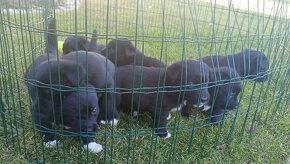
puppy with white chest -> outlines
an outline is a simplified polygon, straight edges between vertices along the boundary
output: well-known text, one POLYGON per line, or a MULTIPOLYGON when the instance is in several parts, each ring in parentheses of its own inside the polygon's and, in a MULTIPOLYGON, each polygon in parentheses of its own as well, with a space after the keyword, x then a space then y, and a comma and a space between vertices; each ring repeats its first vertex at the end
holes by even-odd
POLYGON ((109 43, 106 48, 101 51, 100 54, 106 57, 116 65, 117 67, 127 65, 133 65, 151 67, 166 67, 165 63, 164 63, 157 59, 147 56, 146 56, 136 48, 135 47, 127 38, 119 38, 117 39, 112 39, 109 43), (134 57, 135 59, 135 64, 134 61, 134 57))
MULTIPOLYGON (((146 67, 129 65, 120 67, 117 68, 116 79, 116 84, 120 93, 118 100, 118 104, 122 106, 124 110, 131 111, 131 104, 134 111, 137 111, 139 106, 141 112, 148 111, 155 120, 154 126, 158 135, 163 138, 169 138, 170 136, 166 128, 170 109, 178 105, 179 95, 181 100, 184 95, 184 100, 190 100, 197 102, 200 91, 199 86, 194 84, 200 84, 202 78, 207 83, 209 79, 209 72, 208 68, 203 71, 200 70, 200 62, 193 60, 189 60, 185 61, 181 61, 174 63, 166 69, 161 69, 159 74, 159 68, 151 67, 146 67)), ((206 87, 202 92, 209 100, 209 95, 206 87)))
MULTIPOLYGON (((219 68, 214 68, 210 70, 210 80, 209 87, 210 99, 209 103, 200 108, 202 111, 207 113, 210 117, 210 122, 213 123, 219 122, 225 112, 231 110, 238 108, 238 96, 241 90, 241 83, 239 74, 234 70, 230 68, 226 67, 221 67, 218 69, 219 68)), ((186 113, 186 114, 190 112, 190 108, 183 108, 181 113, 186 113)))
POLYGON ((215 67, 219 67, 226 66, 236 70, 241 77, 248 79, 254 79, 258 82, 263 82, 267 80, 267 73, 269 65, 269 61, 268 59, 262 52, 254 50, 248 50, 248 49, 239 53, 231 55, 223 56, 207 56, 202 58, 202 61, 212 68, 215 67))

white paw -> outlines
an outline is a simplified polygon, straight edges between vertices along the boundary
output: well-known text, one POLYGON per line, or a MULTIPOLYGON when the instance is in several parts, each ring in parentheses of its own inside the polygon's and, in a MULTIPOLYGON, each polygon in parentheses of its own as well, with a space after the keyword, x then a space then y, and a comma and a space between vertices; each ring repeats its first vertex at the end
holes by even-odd
POLYGON ((113 120, 109 121, 109 123, 110 125, 115 126, 117 125, 119 120, 118 120, 114 118, 113 120))
POLYGON ((171 118, 171 114, 169 113, 168 117, 165 119, 170 120, 171 118))
POLYGON ((167 139, 171 137, 171 135, 168 131, 166 138, 165 136, 164 139, 167 139))
POLYGON ((136 111, 133 112, 133 117, 136 117, 138 114, 138 112, 136 111))
POLYGON ((71 129, 71 127, 67 126, 62 126, 66 129, 71 129))
POLYGON ((203 102, 202 104, 201 102, 198 107, 195 103, 193 106, 195 108, 199 107, 200 108, 204 106, 203 102))
POLYGON ((52 141, 47 142, 46 141, 45 146, 49 148, 51 147, 54 147, 56 144, 56 140, 54 140, 52 141))
POLYGON ((211 109, 211 106, 207 105, 206 104, 202 110, 204 112, 209 111, 207 110, 211 109))
POLYGON ((175 112, 179 109, 176 107, 174 108, 173 108, 169 111, 171 112, 175 112))
POLYGON ((88 149, 89 151, 93 153, 97 153, 101 152, 103 148, 102 149, 102 145, 98 144, 95 142, 91 142, 87 145, 83 145, 84 149, 88 149))
POLYGON ((106 123, 106 121, 105 120, 101 120, 100 123, 105 125, 106 123))
POLYGON ((184 100, 183 105, 186 105, 187 104, 187 100, 184 100))
MULTIPOLYGON (((118 119, 114 119, 114 120, 109 121, 109 124, 113 126, 116 126, 117 125, 119 120, 118 119)), ((101 120, 100 123, 105 125, 106 123, 106 121, 105 120, 101 120)))

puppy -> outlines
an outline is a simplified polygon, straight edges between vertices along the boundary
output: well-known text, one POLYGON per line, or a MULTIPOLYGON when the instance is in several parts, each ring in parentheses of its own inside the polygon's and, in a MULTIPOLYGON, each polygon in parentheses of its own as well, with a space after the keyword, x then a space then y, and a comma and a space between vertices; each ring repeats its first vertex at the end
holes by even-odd
POLYGON ((67 54, 62 56, 61 58, 66 60, 78 62, 78 64, 82 66, 83 68, 87 68, 88 82, 98 89, 101 90, 100 94, 102 94, 102 98, 100 100, 100 108, 101 108, 98 120, 102 122, 103 124, 104 120, 106 120, 111 124, 117 125, 119 119, 119 115, 116 109, 116 103, 115 103, 113 90, 115 81, 114 82, 115 71, 115 67, 113 63, 109 61, 104 57, 96 53, 92 52, 81 51, 77 51, 75 52, 71 52, 67 54), (105 90, 107 87, 107 94, 106 94, 105 90))
MULTIPOLYGON (((162 69, 159 75, 159 68, 153 67, 146 67, 129 65, 118 67, 116 75, 116 84, 120 93, 117 104, 121 106, 126 110, 131 111, 131 104, 134 111, 137 111, 139 106, 141 112, 147 111, 150 112, 154 121, 154 126, 158 135, 163 138, 168 138, 171 136, 166 129, 167 123, 167 117, 169 117, 169 113, 171 108, 175 107, 181 103, 181 101, 178 102, 180 95, 180 101, 184 97, 185 100, 190 100, 194 103, 197 103, 200 90, 199 91, 200 86, 195 84, 200 84, 202 79, 207 83, 209 79, 209 70, 207 69, 201 72, 200 62, 193 60, 186 61, 181 61, 174 63, 166 69, 162 69), (133 95, 133 101, 131 100, 133 95)), ((203 97, 207 97, 207 102, 209 99, 208 89, 204 88, 201 92, 203 97)))
POLYGON ((106 49, 104 49, 99 53, 102 55, 106 57, 116 65, 117 67, 125 65, 133 65, 151 67, 166 67, 165 63, 164 63, 157 59, 150 57, 146 56, 136 48, 135 47, 128 39, 124 38, 119 38, 118 40, 114 39, 109 42, 106 49), (134 56, 136 59, 135 64, 134 61, 134 56), (107 53, 109 54, 107 56, 106 52, 107 53), (143 59, 143 64, 142 61, 142 57, 143 59))
POLYGON ((267 80, 267 72, 269 65, 269 61, 268 59, 262 52, 254 50, 245 50, 241 52, 233 55, 223 56, 209 56, 202 58, 203 62, 205 62, 208 66, 213 67, 221 66, 229 66, 237 71, 240 76, 247 79, 254 79, 258 82, 263 82, 267 80))
MULTIPOLYGON (((230 68, 226 67, 220 67, 220 69, 216 68, 210 70, 210 82, 209 86, 210 100, 207 106, 206 104, 202 110, 202 111, 207 113, 207 114, 211 116, 210 119, 210 123, 214 123, 218 122, 221 118, 224 112, 238 108, 238 96, 241 90, 241 83, 240 78, 237 72, 234 70, 230 68), (212 107, 212 111, 211 113, 211 109, 212 107)), ((190 110, 190 108, 183 108, 182 111, 182 116, 189 114, 190 110)))
MULTIPOLYGON (((45 146, 50 147, 55 146, 56 142, 54 133, 49 132, 48 129, 53 129, 52 124, 62 124, 65 126, 71 127, 73 132, 80 133, 92 133, 97 130, 97 120, 99 113, 98 97, 95 91, 91 89, 90 91, 72 91, 67 87, 87 86, 84 80, 86 76, 85 69, 81 66, 71 61, 65 60, 57 60, 56 56, 51 53, 47 61, 48 55, 43 55, 36 59, 34 63, 30 65, 25 75, 26 83, 32 102, 33 119, 37 128, 44 137, 45 146), (57 90, 68 90, 63 92, 57 90), (48 84, 51 84, 51 88, 49 88, 48 84)), ((81 139, 84 148, 92 152, 97 153, 102 150, 102 146, 93 141, 92 139, 84 135, 81 139)), ((93 86, 89 84, 89 88, 93 86)))
POLYGON ((74 51, 81 50, 86 51, 90 51, 98 53, 102 52, 100 51, 106 48, 105 47, 105 46, 101 44, 97 44, 97 32, 96 28, 93 32, 91 41, 89 42, 85 37, 77 36, 79 37, 73 36, 71 36, 67 37, 63 45, 63 55, 67 54, 74 51))

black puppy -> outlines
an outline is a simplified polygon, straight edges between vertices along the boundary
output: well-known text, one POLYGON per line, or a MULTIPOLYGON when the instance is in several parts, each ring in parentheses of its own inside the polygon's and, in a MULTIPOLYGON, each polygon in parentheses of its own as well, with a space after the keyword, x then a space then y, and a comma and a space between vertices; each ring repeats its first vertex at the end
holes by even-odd
MULTIPOLYGON (((134 112, 138 110, 139 99, 140 97, 140 112, 145 111, 150 112, 154 120, 154 126, 158 135, 164 138, 168 138, 171 136, 166 129, 167 123, 167 118, 169 115, 170 109, 178 105, 182 102, 180 100, 178 104, 179 94, 181 100, 184 95, 184 100, 190 100, 194 103, 197 103, 200 92, 199 86, 194 84, 200 84, 202 79, 207 83, 209 79, 209 70, 205 69, 201 71, 200 62, 193 60, 186 61, 181 61, 174 63, 166 69, 162 69, 159 75, 159 68, 153 67, 146 67, 129 65, 120 67, 117 68, 116 79, 116 84, 119 89, 119 92, 123 92, 120 96, 118 103, 126 110, 130 111, 132 104, 134 112), (165 90, 161 89, 164 85, 165 90), (135 93, 132 95, 133 89, 135 93), (134 98, 132 103, 132 96, 134 98)), ((209 101, 209 94, 206 86, 201 92, 204 98, 203 101, 209 101)))
POLYGON ((207 64, 207 65, 213 68, 214 67, 221 66, 230 66, 230 67, 235 69, 241 77, 245 77, 247 79, 254 79, 258 82, 263 82, 267 80, 267 71, 269 66, 269 62, 268 59, 262 52, 254 50, 245 50, 241 52, 233 55, 221 56, 207 56, 201 59, 207 64))
POLYGON ((135 47, 128 39, 124 38, 119 38, 118 40, 114 39, 111 40, 108 45, 106 49, 104 49, 99 53, 102 55, 106 57, 106 53, 108 53, 108 59, 112 61, 117 67, 125 65, 135 65, 139 66, 156 67, 166 67, 165 63, 164 63, 157 59, 150 57, 146 56, 136 48, 135 47), (136 58, 135 63, 134 62, 134 57, 136 58), (142 57, 143 59, 143 64, 142 61, 142 57))
MULTIPOLYGON (((240 78, 237 72, 234 70, 230 68, 226 67, 220 67, 220 69, 216 68, 210 70, 210 82, 209 86, 210 100, 208 104, 203 106, 203 110, 201 107, 201 110, 211 116, 210 121, 211 123, 215 123, 219 121, 221 118, 224 112, 238 108, 238 94, 240 93, 241 89, 241 83, 240 78), (212 113, 210 112, 211 107, 212 108, 212 113)), ((190 108, 183 108, 182 111, 182 116, 188 115, 190 111, 190 108)))
POLYGON ((101 44, 97 44, 97 31, 96 28, 93 32, 91 41, 90 42, 84 37, 80 36, 76 37, 77 36, 71 36, 67 37, 63 45, 63 55, 67 54, 71 52, 79 50, 97 52, 95 53, 100 53, 101 51, 101 50, 105 49, 105 46, 101 44))
POLYGON ((101 90, 102 97, 100 100, 100 109, 99 119, 103 124, 104 120, 106 120, 111 124, 117 125, 119 119, 119 115, 116 109, 114 98, 113 90, 115 81, 114 82, 115 71, 115 67, 113 63, 107 60, 107 62, 106 63, 106 58, 94 52, 77 51, 75 52, 71 52, 68 54, 62 56, 61 58, 64 59, 72 61, 78 62, 78 64, 85 68, 87 68, 88 82, 98 89, 101 90), (106 96, 105 89, 106 87, 108 91, 107 94, 107 99, 106 96))
MULTIPOLYGON (((55 135, 47 130, 52 128, 52 123, 59 124, 63 123, 63 125, 71 127, 73 132, 80 133, 80 129, 82 133, 91 133, 97 131, 97 119, 99 112, 98 98, 95 90, 85 91, 71 91, 68 87, 86 86, 84 80, 86 76, 85 69, 81 66, 71 61, 65 60, 57 60, 55 55, 51 54, 50 53, 48 61, 48 55, 43 55, 36 59, 34 63, 30 65, 24 77, 27 79, 26 84, 28 88, 29 94, 32 100, 33 104, 32 108, 34 121, 37 127, 41 132, 41 134, 45 136, 43 140, 48 148, 56 144, 55 135), (57 90, 68 90, 63 92, 57 90), (48 84, 51 84, 51 88, 49 88, 48 84), (62 86, 58 86, 59 83, 62 86)), ((102 146, 98 144, 88 137, 82 136, 81 138, 84 149, 88 148, 92 152, 98 153, 102 150, 102 146)), ((92 87, 90 83, 88 87, 92 87)))

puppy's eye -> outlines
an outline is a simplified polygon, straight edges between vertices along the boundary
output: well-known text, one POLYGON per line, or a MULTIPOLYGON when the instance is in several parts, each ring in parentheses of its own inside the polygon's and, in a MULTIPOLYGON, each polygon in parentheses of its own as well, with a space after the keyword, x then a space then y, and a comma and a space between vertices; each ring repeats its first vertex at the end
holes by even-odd
POLYGON ((92 108, 91 107, 91 112, 92 114, 96 114, 98 112, 96 107, 92 108))

